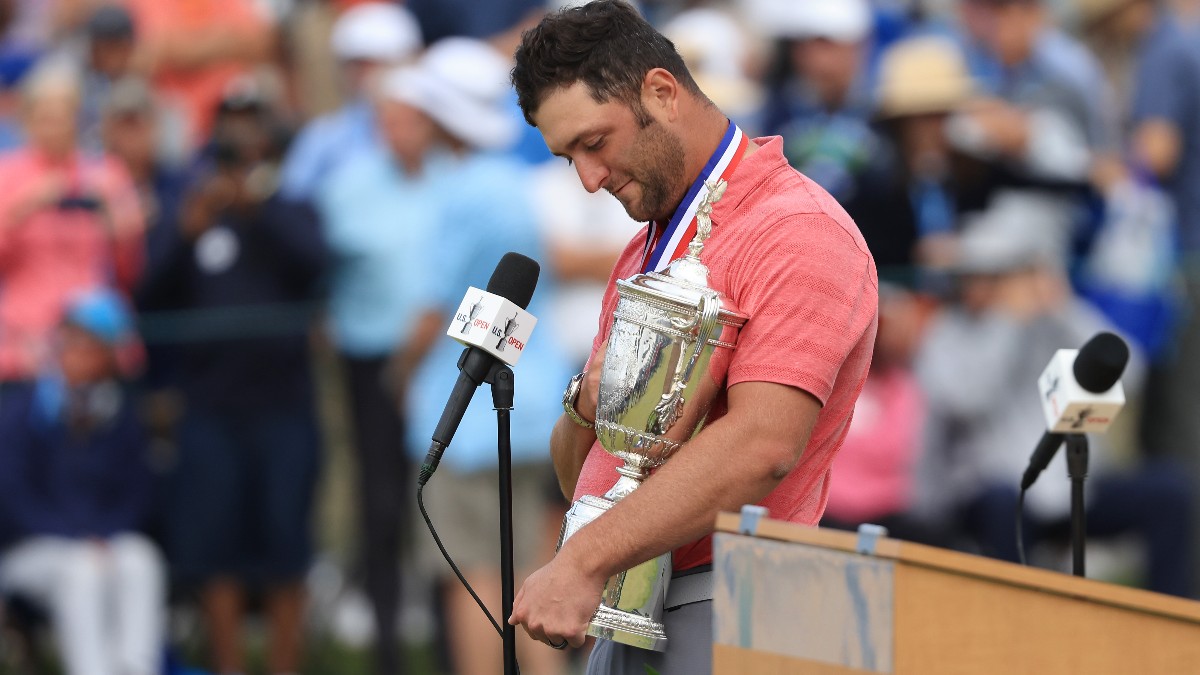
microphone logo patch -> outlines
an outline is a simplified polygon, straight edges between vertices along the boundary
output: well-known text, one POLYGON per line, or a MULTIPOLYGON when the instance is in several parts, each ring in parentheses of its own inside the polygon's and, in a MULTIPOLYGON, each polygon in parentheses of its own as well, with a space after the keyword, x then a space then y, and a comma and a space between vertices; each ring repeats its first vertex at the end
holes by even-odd
POLYGON ((507 339, 515 331, 519 328, 519 324, 516 320, 517 315, 515 313, 512 317, 506 320, 502 331, 497 327, 492 328, 493 334, 501 338, 496 345, 497 351, 504 351, 506 345, 507 339))

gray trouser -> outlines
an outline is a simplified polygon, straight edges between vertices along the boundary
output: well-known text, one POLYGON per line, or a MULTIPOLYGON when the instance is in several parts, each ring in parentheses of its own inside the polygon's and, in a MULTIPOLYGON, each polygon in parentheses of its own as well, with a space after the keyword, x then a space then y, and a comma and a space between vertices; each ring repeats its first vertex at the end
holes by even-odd
POLYGON ((586 675, 705 675, 712 671, 712 600, 707 600, 684 605, 665 612, 664 621, 669 646, 665 652, 655 652, 628 646, 607 640, 597 640, 589 659, 586 675))

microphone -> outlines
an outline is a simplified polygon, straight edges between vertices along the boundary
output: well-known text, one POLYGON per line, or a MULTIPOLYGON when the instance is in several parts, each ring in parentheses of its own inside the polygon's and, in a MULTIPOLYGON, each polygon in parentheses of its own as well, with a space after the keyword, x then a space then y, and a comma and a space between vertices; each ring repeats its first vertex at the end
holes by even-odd
MULTIPOLYGON (((424 486, 437 468, 443 453, 450 443, 477 388, 484 382, 496 362, 516 363, 501 355, 497 355, 493 344, 484 345, 482 341, 476 346, 467 346, 458 362, 460 373, 432 436, 432 443, 419 471, 418 484, 424 486)), ((501 258, 487 284, 486 294, 481 301, 478 289, 470 289, 463 303, 468 308, 475 307, 473 314, 480 315, 482 305, 488 301, 487 294, 500 301, 493 310, 504 311, 506 304, 518 306, 528 318, 533 318, 522 310, 528 306, 537 283, 540 267, 535 260, 515 252, 508 252, 501 258)), ((459 340, 459 334, 479 319, 474 318, 462 327, 453 322, 448 332, 459 340)), ((523 332, 526 337, 533 323, 526 321, 527 328, 523 332)), ((520 340, 520 349, 524 348, 524 340, 520 340)), ((484 334, 488 334, 486 324, 483 329, 484 334)))
POLYGON ((1032 486, 1069 434, 1104 433, 1125 403, 1123 388, 1119 381, 1129 359, 1129 348, 1119 336, 1109 332, 1101 332, 1094 336, 1078 350, 1066 349, 1058 350, 1038 380, 1047 428, 1035 449, 1021 481, 1022 492, 1032 486))

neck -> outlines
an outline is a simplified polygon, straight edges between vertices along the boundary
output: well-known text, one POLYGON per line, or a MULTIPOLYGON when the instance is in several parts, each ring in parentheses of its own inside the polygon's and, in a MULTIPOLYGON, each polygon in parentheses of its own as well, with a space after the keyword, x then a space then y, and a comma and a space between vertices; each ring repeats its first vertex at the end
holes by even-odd
POLYGON ((731 122, 715 108, 700 110, 693 120, 687 120, 681 127, 691 131, 683 138, 685 150, 684 166, 689 185, 696 180, 709 159, 717 149, 731 122))

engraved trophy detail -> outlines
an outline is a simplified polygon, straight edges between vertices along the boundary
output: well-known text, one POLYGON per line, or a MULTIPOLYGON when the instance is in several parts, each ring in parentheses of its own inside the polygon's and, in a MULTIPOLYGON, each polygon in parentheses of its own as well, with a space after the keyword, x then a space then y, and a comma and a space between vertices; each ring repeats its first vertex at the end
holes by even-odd
MULTIPOLYGON (((685 256, 671 263, 663 273, 640 274, 617 282, 618 301, 602 367, 595 427, 598 440, 606 451, 625 462, 617 468, 618 480, 603 497, 585 496, 573 504, 563 522, 558 545, 636 489, 655 467, 661 466, 702 427, 710 406, 722 387, 729 358, 713 359, 718 350, 732 350, 746 318, 735 309, 729 299, 708 285, 708 270, 699 259, 704 243, 711 233, 712 206, 726 190, 725 180, 705 184, 710 189, 697 209, 697 233, 685 256)), ((668 641, 661 621, 673 560, 669 552, 610 578, 602 594, 601 604, 589 625, 587 634, 642 648, 663 651, 668 641)))

